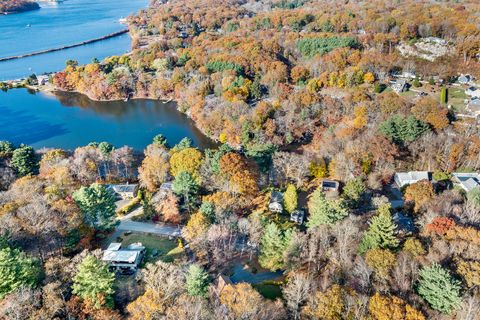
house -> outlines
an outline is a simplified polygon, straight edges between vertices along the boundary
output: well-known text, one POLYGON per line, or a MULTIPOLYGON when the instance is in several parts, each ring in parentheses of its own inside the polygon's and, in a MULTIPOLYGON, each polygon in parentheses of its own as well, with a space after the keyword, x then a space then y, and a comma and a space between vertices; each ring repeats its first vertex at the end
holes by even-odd
POLYGON ((214 288, 215 292, 219 297, 225 287, 232 284, 231 278, 225 275, 221 274, 220 274, 217 279, 216 281, 216 285, 214 288))
POLYGON ((46 85, 49 81, 49 76, 47 75, 38 75, 37 78, 38 85, 46 85))
POLYGON ((407 80, 402 79, 398 79, 391 87, 393 91, 394 90, 397 94, 398 93, 404 92, 408 90, 408 85, 406 81, 407 80))
POLYGON ((409 172, 399 172, 395 173, 394 178, 394 180, 398 187, 401 188, 407 185, 415 183, 419 181, 424 180, 431 181, 432 179, 431 173, 426 171, 411 171, 409 172))
POLYGON ((463 85, 466 85, 472 82, 470 81, 473 81, 473 77, 471 75, 467 74, 466 75, 462 74, 458 77, 457 82, 463 85))
POLYGON ((452 173, 452 182, 456 185, 460 187, 467 192, 468 192, 475 188, 480 188, 480 174, 478 173, 452 173))
POLYGON ((271 194, 271 197, 269 205, 269 210, 276 213, 282 213, 283 211, 283 195, 282 193, 277 191, 273 191, 271 194))
POLYGON ((322 191, 325 192, 335 192, 339 190, 339 183, 338 181, 330 180, 323 180, 321 184, 322 191))
POLYGON ((143 259, 145 252, 145 247, 140 243, 134 243, 129 245, 123 250, 121 243, 111 243, 108 248, 104 251, 103 255, 102 260, 108 264, 110 271, 115 272, 119 272, 123 274, 132 274, 137 271, 138 267, 143 259))
POLYGON ((304 219, 305 215, 305 212, 302 210, 296 210, 292 212, 290 216, 290 221, 294 222, 300 225, 303 224, 304 219))
POLYGON ((471 114, 476 117, 480 117, 480 98, 476 98, 469 101, 466 107, 466 111, 467 111, 471 114))
POLYGON ((465 94, 473 98, 480 98, 480 89, 477 88, 473 86, 471 86, 465 90, 465 94))
POLYGON ((138 184, 119 184, 117 185, 107 185, 107 189, 108 189, 112 190, 118 199, 124 199, 124 200, 128 199, 132 199, 136 197, 138 190, 138 184))

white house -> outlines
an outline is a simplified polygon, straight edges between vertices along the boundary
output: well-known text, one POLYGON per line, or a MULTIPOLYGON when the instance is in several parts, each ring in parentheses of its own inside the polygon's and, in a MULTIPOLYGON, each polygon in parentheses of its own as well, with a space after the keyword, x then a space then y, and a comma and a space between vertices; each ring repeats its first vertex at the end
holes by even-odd
POLYGON ((296 210, 292 212, 290 216, 290 221, 294 222, 300 225, 303 224, 305 214, 303 210, 296 210))
POLYGON ((471 86, 465 90, 465 94, 473 98, 480 98, 480 89, 477 88, 473 86, 471 86))
POLYGON ((134 273, 138 268, 142 260, 145 253, 145 247, 140 243, 134 243, 129 245, 124 249, 121 248, 121 243, 111 243, 108 248, 104 251, 103 255, 102 260, 108 264, 110 271, 123 273, 128 274, 134 273))
POLYGON ((284 212, 283 211, 283 195, 282 193, 277 191, 273 191, 271 195, 271 197, 269 205, 269 210, 273 212, 280 213, 284 212))
POLYGON ((393 90, 397 93, 401 93, 402 92, 407 91, 408 87, 407 81, 403 79, 399 79, 391 86, 392 90, 393 90))
POLYGON ((399 172, 395 173, 394 178, 394 180, 398 187, 402 188, 404 186, 415 183, 422 180, 426 180, 430 181, 431 179, 431 174, 427 171, 411 171, 409 172, 399 172))
POLYGON ((116 185, 107 185, 107 188, 112 190, 116 196, 117 198, 124 199, 132 199, 136 197, 138 189, 138 185, 136 184, 120 184, 116 185))
POLYGON ((480 98, 476 98, 469 101, 466 107, 466 111, 467 111, 471 114, 476 117, 480 117, 480 98))
POLYGON ((475 188, 480 188, 480 174, 478 173, 452 173, 452 180, 455 185, 457 185, 463 189, 467 192, 468 192, 475 188))
POLYGON ((465 85, 470 84, 473 79, 473 77, 471 75, 467 74, 462 74, 458 77, 457 82, 463 85, 465 85))

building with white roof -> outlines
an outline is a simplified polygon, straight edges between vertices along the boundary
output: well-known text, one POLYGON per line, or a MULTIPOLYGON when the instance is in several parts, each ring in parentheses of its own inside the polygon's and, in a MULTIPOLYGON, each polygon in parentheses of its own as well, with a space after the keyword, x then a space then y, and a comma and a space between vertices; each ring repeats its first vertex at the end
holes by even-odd
POLYGON ((478 173, 452 173, 452 181, 453 181, 455 185, 457 185, 467 192, 471 191, 475 188, 480 188, 480 174, 478 173))
POLYGON ((419 181, 424 180, 431 181, 431 174, 427 171, 411 171, 409 172, 399 172, 395 173, 394 178, 395 183, 401 188, 404 186, 415 183, 419 181))
POLYGON ((127 246, 127 248, 123 249, 121 243, 111 243, 107 249, 103 253, 102 261, 106 262, 109 266, 109 269, 112 271, 124 273, 131 273, 136 271, 143 258, 145 251, 145 247, 140 243, 134 243, 127 246))

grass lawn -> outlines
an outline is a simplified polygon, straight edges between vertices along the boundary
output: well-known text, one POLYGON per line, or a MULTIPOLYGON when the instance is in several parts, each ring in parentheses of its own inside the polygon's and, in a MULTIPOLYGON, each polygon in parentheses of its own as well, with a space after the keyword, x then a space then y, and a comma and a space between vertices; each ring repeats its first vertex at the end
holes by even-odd
POLYGON ((154 262, 158 260, 168 261, 172 261, 182 257, 184 252, 182 248, 178 247, 178 244, 176 240, 170 240, 165 237, 161 237, 154 235, 139 233, 133 233, 127 234, 123 233, 117 241, 121 242, 123 246, 126 246, 133 243, 140 242, 146 247, 146 253, 145 258, 143 264, 150 262, 154 262), (156 252, 156 256, 154 256, 155 250, 156 252))

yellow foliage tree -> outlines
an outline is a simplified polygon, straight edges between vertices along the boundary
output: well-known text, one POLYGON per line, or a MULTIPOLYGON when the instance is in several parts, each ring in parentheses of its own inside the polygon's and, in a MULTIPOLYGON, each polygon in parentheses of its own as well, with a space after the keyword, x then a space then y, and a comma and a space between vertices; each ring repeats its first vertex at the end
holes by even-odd
POLYGON ((426 320, 422 313, 414 308, 407 304, 401 299, 397 297, 393 296, 392 297, 382 296, 376 292, 375 295, 370 298, 369 305, 369 312, 373 319, 378 320, 426 320))
POLYGON ((324 293, 320 291, 316 291, 314 298, 307 304, 303 310, 304 314, 315 319, 342 319, 342 314, 344 306, 344 296, 342 288, 338 285, 333 285, 324 293))
POLYGON ((192 241, 196 239, 202 235, 208 230, 209 224, 208 219, 200 212, 195 212, 190 218, 187 224, 184 228, 182 233, 184 237, 187 241, 192 241))
POLYGON ((170 170, 171 174, 175 177, 179 173, 183 171, 190 173, 194 177, 198 178, 198 170, 202 162, 202 153, 198 150, 194 148, 187 148, 172 154, 170 161, 170 170))

